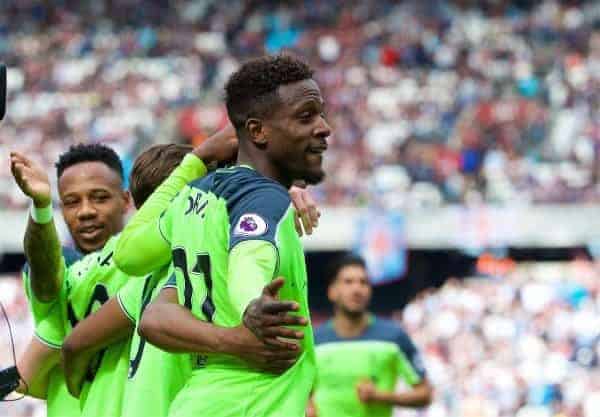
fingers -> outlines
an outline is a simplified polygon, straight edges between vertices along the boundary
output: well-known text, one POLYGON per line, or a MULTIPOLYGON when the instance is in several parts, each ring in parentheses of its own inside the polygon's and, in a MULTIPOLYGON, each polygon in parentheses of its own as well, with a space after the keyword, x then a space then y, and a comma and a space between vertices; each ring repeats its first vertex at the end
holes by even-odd
MULTIPOLYGON (((296 209, 296 215, 300 218, 303 228, 307 235, 311 235, 313 233, 313 229, 317 227, 320 213, 314 200, 308 191, 298 187, 294 186, 290 190, 290 196, 296 209)), ((299 223, 296 217, 296 229, 299 230, 299 223)), ((301 237, 303 232, 299 231, 301 237)))
POLYGON ((19 186, 23 189, 26 177, 27 179, 31 174, 31 170, 21 162, 16 162, 11 165, 11 170, 12 174, 19 186))
POLYGON ((10 155, 11 162, 20 162, 27 166, 30 164, 30 160, 22 154, 18 152, 11 152, 10 155))
POLYGON ((41 166, 37 164, 30 159, 21 154, 13 151, 10 155, 10 159, 11 169, 14 177, 18 171, 22 175, 34 178, 47 175, 41 166))
POLYGON ((300 220, 298 213, 297 212, 294 216, 295 228, 299 236, 301 237, 303 236, 303 232, 300 220))
POLYGON ((30 179, 34 177, 35 174, 33 170, 20 162, 17 162, 11 166, 11 170, 12 174, 20 188, 25 192, 29 191, 27 183, 30 179))
POLYGON ((266 371, 270 373, 278 374, 282 374, 283 373, 292 367, 296 362, 295 358, 294 360, 288 360, 276 361, 269 363, 269 365, 263 368, 266 371))
MULTIPOLYGON (((265 339, 265 344, 267 344, 266 339, 271 339, 280 337, 288 339, 299 340, 303 339, 304 335, 303 332, 297 331, 284 327, 272 326, 274 327, 268 327, 263 330, 263 336, 265 339)), ((275 346, 280 344, 274 343, 276 344, 269 343, 268 345, 275 346)))
POLYGON ((15 154, 11 153, 10 160, 10 165, 11 171, 13 176, 16 177, 19 172, 19 175, 22 170, 26 166, 23 161, 18 155, 13 155, 15 154))
POLYGON ((261 313, 264 314, 276 315, 277 314, 295 311, 299 311, 299 306, 297 302, 289 301, 281 301, 275 300, 273 301, 266 301, 262 306, 261 313))
POLYGON ((266 353, 265 369, 271 372, 280 373, 284 372, 295 364, 300 356, 301 352, 299 350, 294 352, 284 351, 271 351, 266 353))
POLYGON ((276 315, 267 316, 263 319, 266 325, 265 327, 286 326, 305 326, 308 322, 306 318, 301 316, 289 314, 278 314, 276 315))
POLYGON ((318 209, 317 205, 312 196, 309 192, 305 190, 304 193, 304 197, 306 204, 308 208, 309 216, 312 227, 314 228, 318 227, 319 219, 321 215, 320 211, 318 209))
POLYGON ((307 235, 312 235, 313 231, 313 226, 310 217, 309 211, 307 207, 306 207, 300 211, 300 216, 304 230, 305 230, 307 235))
POLYGON ((265 357, 269 360, 293 360, 299 357, 301 351, 298 345, 294 345, 297 347, 295 349, 291 349, 287 347, 282 347, 284 348, 274 346, 266 346, 265 357))
POLYGON ((278 277, 270 282, 270 283, 263 288, 263 290, 262 294, 264 295, 268 295, 273 297, 277 296, 279 291, 283 286, 285 282, 284 278, 282 277, 278 277))
POLYGON ((305 231, 307 235, 311 235, 313 231, 313 226, 310 217, 310 211, 307 203, 305 197, 306 193, 305 190, 299 189, 299 191, 295 194, 296 198, 294 201, 297 211, 300 217, 305 231))
POLYGON ((288 341, 274 337, 265 338, 263 342, 265 345, 272 349, 277 349, 295 353, 293 355, 298 355, 301 349, 299 345, 295 342, 288 341))
MULTIPOLYGON (((289 193, 293 203, 296 210, 296 216, 299 217, 306 233, 308 235, 312 234, 312 225, 310 225, 308 208, 304 199, 304 190, 296 186, 291 186, 289 193)), ((296 223, 298 220, 296 218, 296 223)), ((298 229, 298 226, 295 227, 298 229)))

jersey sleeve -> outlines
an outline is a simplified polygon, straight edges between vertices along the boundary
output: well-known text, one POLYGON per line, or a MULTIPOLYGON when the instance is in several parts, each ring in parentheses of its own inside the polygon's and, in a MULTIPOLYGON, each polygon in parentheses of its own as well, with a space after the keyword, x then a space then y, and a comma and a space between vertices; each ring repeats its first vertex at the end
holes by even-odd
POLYGON ((63 285, 56 300, 50 303, 44 315, 35 322, 35 337, 50 348, 60 349, 66 336, 65 329, 67 318, 67 303, 68 287, 67 283, 68 277, 63 280, 63 285))
POLYGON ((53 305, 52 309, 46 317, 36 324, 34 333, 36 338, 44 344, 53 349, 60 349, 66 336, 65 331, 65 324, 66 316, 61 303, 58 303, 53 305))
POLYGON ((171 273, 168 279, 164 285, 163 285, 162 289, 171 288, 177 288, 177 283, 176 276, 174 272, 171 272, 171 273))
POLYGON ((248 194, 234 205, 230 212, 230 249, 228 283, 229 295, 237 314, 241 317, 249 303, 260 295, 264 286, 273 279, 278 269, 279 259, 278 242, 277 238, 280 225, 290 207, 289 195, 283 189, 269 184, 258 191, 248 194))
POLYGON ((161 215, 169 205, 171 201, 184 186, 195 179, 206 175, 207 169, 203 162, 193 154, 188 154, 177 168, 171 174, 154 192, 131 219, 121 234, 115 250, 115 264, 125 273, 138 276, 147 274, 158 269, 169 262, 171 258, 170 246, 161 233, 159 226, 159 220, 161 215))
POLYGON ((404 331, 400 331, 400 332, 396 339, 400 351, 399 360, 399 372, 406 382, 412 385, 418 384, 420 382, 425 378, 426 372, 420 355, 417 349, 409 337, 404 331))
POLYGON ((278 229, 287 212, 290 207, 291 201, 289 196, 285 190, 281 187, 269 184, 263 188, 253 193, 248 193, 230 209, 230 251, 239 243, 250 240, 259 240, 268 242, 277 247, 278 243, 276 240, 278 229))
POLYGON ((147 287, 148 281, 152 278, 148 277, 144 279, 129 280, 124 287, 119 290, 116 296, 123 313, 135 324, 139 321, 140 317, 139 316, 145 291, 147 287))
POLYGON ((273 279, 276 269, 278 261, 277 251, 274 245, 267 241, 255 240, 249 240, 236 245, 230 254, 229 261, 229 273, 228 282, 229 296, 239 318, 242 317, 249 303, 260 295, 264 286, 273 279))

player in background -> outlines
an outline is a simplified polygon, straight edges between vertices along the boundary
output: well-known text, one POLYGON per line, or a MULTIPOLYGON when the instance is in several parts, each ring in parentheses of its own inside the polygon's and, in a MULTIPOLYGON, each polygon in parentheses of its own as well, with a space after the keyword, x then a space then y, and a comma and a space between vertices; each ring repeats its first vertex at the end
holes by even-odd
MULTIPOLYGON (((251 60, 229 78, 226 88, 228 115, 235 127, 239 140, 237 166, 219 170, 185 187, 161 215, 154 213, 154 218, 132 219, 117 245, 116 262, 129 273, 142 274, 172 259, 175 266, 177 291, 166 288, 144 312, 140 330, 151 342, 167 350, 180 349, 191 342, 190 337, 203 320, 230 327, 243 323, 259 336, 265 336, 275 346, 291 343, 268 331, 257 329, 250 317, 258 304, 254 300, 261 295, 262 288, 280 274, 286 278, 279 295, 284 299, 295 301, 299 316, 307 325, 300 347, 302 352, 296 364, 282 375, 259 372, 229 355, 209 354, 199 357, 191 376, 172 404, 169 416, 205 415, 216 416, 303 417, 315 373, 315 357, 312 330, 309 324, 306 271, 303 248, 294 226, 294 212, 286 189, 297 179, 313 185, 323 179, 322 160, 330 130, 323 113, 323 99, 309 67, 297 59, 285 55, 251 60), (119 251, 131 247, 140 248, 139 257, 121 257, 119 251), (185 309, 181 305, 190 305, 192 310, 185 309)), ((297 337, 298 327, 288 329, 288 336, 297 337)))
MULTIPOLYGON (((63 357, 69 386, 77 390, 80 385, 88 361, 96 353, 120 338, 130 336, 131 331, 138 328, 140 316, 146 306, 165 285, 169 275, 166 269, 143 280, 130 280, 118 293, 116 298, 112 298, 96 312, 80 323, 69 336, 63 345, 63 357)), ((143 415, 166 416, 171 402, 191 372, 191 356, 187 354, 171 354, 158 349, 134 332, 131 345, 128 377, 123 400, 122 417, 143 415)), ((206 329, 196 335, 198 352, 221 352, 237 356, 264 369, 276 372, 283 372, 293 364, 298 354, 298 350, 273 349, 261 342, 242 325, 237 328, 220 328, 204 322, 206 329)), ((135 204, 138 208, 181 162, 192 149, 188 145, 155 145, 144 152, 136 159, 130 178, 130 190, 135 204)), ((182 175, 176 171, 174 175, 182 175)))
POLYGON ((431 403, 433 391, 426 377, 424 368, 418 352, 408 335, 394 322, 378 318, 367 311, 372 291, 364 261, 356 256, 347 255, 332 263, 329 273, 330 280, 328 296, 334 307, 334 317, 315 330, 315 337, 317 357, 317 380, 311 403, 307 415, 313 417, 391 417, 393 406, 417 408, 424 407, 431 403), (404 392, 394 392, 399 378, 411 388, 404 392))
MULTIPOLYGON (((34 315, 49 318, 50 325, 36 327, 37 339, 46 341, 48 346, 39 345, 34 349, 27 349, 26 354, 19 362, 20 373, 26 381, 44 380, 43 372, 49 363, 57 363, 59 355, 56 349, 72 326, 108 297, 107 282, 101 283, 97 280, 103 277, 111 281, 111 291, 115 291, 126 279, 114 267, 110 237, 121 229, 129 197, 122 187, 122 171, 118 157, 111 149, 98 145, 80 145, 73 148, 61 157, 57 166, 59 179, 58 183, 63 215, 79 250, 86 253, 102 247, 103 252, 88 255, 87 260, 78 262, 77 271, 71 271, 64 256, 60 256, 60 245, 52 219, 52 211, 50 205, 50 188, 47 174, 26 157, 16 153, 11 154, 11 166, 14 175, 21 188, 35 202, 25 239, 25 248, 31 271, 31 285, 26 283, 31 290, 34 315), (69 282, 75 277, 75 285, 62 285, 69 282), (69 295, 76 299, 67 301, 69 295), (58 299, 59 303, 47 302, 58 299), (45 333, 41 336, 41 327, 45 333)), ((60 394, 66 394, 64 379, 60 370, 52 366, 46 393, 49 415, 77 415, 77 411, 72 401, 68 407, 60 394)), ((89 414, 120 412, 120 391, 110 384, 103 387, 118 395, 104 396, 100 387, 94 396, 98 401, 86 403, 95 404, 89 414)), ((118 361, 114 354, 104 356, 101 364, 108 376, 119 373, 119 364, 126 375, 128 354, 126 349, 125 361, 118 361)), ((97 385, 99 378, 93 378, 97 385)))

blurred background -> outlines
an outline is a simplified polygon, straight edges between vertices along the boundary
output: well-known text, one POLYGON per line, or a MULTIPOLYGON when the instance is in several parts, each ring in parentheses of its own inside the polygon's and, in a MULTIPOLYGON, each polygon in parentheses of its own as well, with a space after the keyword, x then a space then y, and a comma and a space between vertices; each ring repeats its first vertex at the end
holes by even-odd
MULTIPOLYGON (((0 57, 8 66, 8 116, 0 127, 0 296, 15 329, 17 350, 23 349, 33 330, 18 272, 24 261, 21 245, 28 203, 11 179, 7 153, 17 149, 45 163, 55 182, 53 162, 71 143, 100 141, 117 149, 127 170, 139 152, 151 144, 177 141, 197 144, 226 123, 222 86, 243 59, 286 50, 305 58, 314 68, 326 101, 328 118, 335 131, 325 158, 327 181, 312 190, 324 214, 318 231, 305 241, 314 322, 322 322, 331 312, 324 294, 324 264, 342 251, 354 250, 366 257, 375 288, 372 310, 398 320, 420 347, 437 394, 433 405, 422 412, 398 410, 397 416, 453 417, 600 417, 600 260, 600 38, 600 1, 422 0, 418 1, 334 0, 274 1, 160 0, 7 0, 0 2, 0 57)), ((0 416, 44 416, 44 409, 34 400, 0 405, 0 416)), ((12 364, 6 324, 0 323, 0 367, 12 364)))

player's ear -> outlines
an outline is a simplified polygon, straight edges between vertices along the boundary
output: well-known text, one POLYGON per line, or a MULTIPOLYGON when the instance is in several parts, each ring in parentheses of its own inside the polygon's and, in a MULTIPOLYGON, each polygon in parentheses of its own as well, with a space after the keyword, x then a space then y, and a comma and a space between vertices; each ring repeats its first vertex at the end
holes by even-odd
POLYGON ((255 144, 258 148, 264 148, 267 143, 266 130, 262 120, 257 118, 248 118, 245 123, 246 130, 248 131, 251 142, 255 144))
POLYGON ((123 198, 125 212, 129 210, 130 209, 132 205, 132 201, 131 194, 128 190, 123 190, 122 193, 122 200, 123 198))
POLYGON ((334 283, 333 283, 331 284, 330 284, 327 290, 327 294, 328 298, 331 303, 335 303, 337 298, 337 291, 336 291, 334 283))

